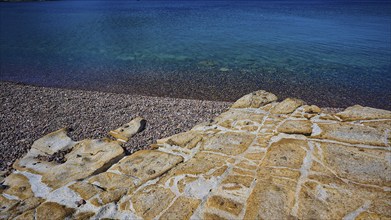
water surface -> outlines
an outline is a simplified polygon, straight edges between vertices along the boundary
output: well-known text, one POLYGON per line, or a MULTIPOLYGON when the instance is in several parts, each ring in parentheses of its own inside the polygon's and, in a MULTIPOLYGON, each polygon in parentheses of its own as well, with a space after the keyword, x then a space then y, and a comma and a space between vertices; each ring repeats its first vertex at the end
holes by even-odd
POLYGON ((15 3, 0 3, 0 74, 0 80, 27 83, 37 85, 95 90, 161 96, 232 101, 251 91, 262 89, 270 91, 281 97, 293 96, 321 106, 345 106, 356 104, 391 109, 391 2, 387 2, 295 1, 141 1, 102 1, 66 1, 15 3))

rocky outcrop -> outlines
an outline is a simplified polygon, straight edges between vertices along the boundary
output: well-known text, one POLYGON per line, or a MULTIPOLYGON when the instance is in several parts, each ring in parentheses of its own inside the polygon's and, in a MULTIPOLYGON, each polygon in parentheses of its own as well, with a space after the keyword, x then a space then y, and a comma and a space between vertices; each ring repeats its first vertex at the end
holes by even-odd
POLYGON ((287 99, 277 103, 275 95, 261 90, 242 97, 226 112, 209 122, 195 126, 192 130, 159 140, 148 150, 139 151, 129 156, 124 156, 121 144, 127 141, 146 124, 140 117, 111 132, 112 139, 73 141, 66 134, 65 128, 52 133, 36 141, 27 155, 14 164, 16 171, 4 179, 0 191, 0 219, 62 219, 66 218, 79 219, 115 218, 120 219, 327 219, 391 219, 391 156, 391 112, 356 105, 336 114, 326 114, 316 106, 311 106, 298 99, 287 99), (65 151, 65 162, 61 164, 46 161, 45 156, 65 151))

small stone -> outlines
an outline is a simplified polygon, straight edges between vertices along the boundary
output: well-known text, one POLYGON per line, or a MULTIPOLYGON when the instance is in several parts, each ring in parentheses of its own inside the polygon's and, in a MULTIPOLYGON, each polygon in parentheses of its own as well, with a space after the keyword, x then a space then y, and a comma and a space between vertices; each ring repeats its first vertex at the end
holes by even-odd
POLYGON ((82 205, 86 204, 86 201, 83 199, 80 200, 75 202, 78 207, 80 207, 82 205))
POLYGON ((130 138, 137 133, 142 131, 145 128, 146 124, 146 120, 140 117, 137 117, 130 122, 115 130, 109 132, 109 134, 118 140, 122 142, 127 142, 129 139, 130 138))

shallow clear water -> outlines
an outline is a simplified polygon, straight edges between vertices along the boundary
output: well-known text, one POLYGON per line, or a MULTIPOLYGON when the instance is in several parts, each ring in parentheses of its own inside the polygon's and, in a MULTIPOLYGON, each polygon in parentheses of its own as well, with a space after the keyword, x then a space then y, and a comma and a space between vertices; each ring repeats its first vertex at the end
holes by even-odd
POLYGON ((302 98, 310 103, 325 106, 345 106, 358 103, 364 105, 391 109, 391 2, 361 2, 321 1, 317 2, 277 1, 248 2, 238 1, 115 1, 62 1, 27 3, 0 3, 1 80, 49 86, 88 89, 149 95, 218 100, 235 100, 246 93, 260 89, 271 91, 281 97, 292 96, 302 98))

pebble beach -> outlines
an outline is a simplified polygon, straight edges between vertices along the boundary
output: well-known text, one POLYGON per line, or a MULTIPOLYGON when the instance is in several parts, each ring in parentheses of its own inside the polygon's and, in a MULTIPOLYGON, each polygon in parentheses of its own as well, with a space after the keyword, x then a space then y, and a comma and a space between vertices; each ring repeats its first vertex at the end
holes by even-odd
POLYGON ((110 131, 128 122, 133 118, 140 116, 146 119, 147 123, 145 130, 135 136, 125 145, 126 153, 130 154, 138 150, 147 148, 158 139, 189 130, 195 125, 212 119, 227 109, 233 103, 227 102, 194 100, 158 97, 151 97, 126 94, 105 93, 99 92, 40 87, 4 82, 0 82, 0 169, 6 173, 10 171, 13 163, 16 159, 21 158, 30 148, 33 142, 48 133, 67 127, 71 129, 69 135, 74 140, 79 140, 87 138, 97 138, 104 137, 110 131))
MULTIPOLYGON (((11 171, 13 162, 27 153, 34 141, 49 133, 65 127, 70 128, 69 136, 74 140, 81 140, 87 138, 98 138, 105 137, 108 132, 128 122, 133 118, 140 116, 146 119, 147 123, 145 130, 132 138, 125 146, 126 153, 130 154, 142 149, 146 149, 158 139, 186 131, 200 123, 209 121, 228 109, 233 104, 230 102, 212 101, 144 96, 128 94, 106 93, 102 92, 43 87, 7 82, 0 82, 0 170, 6 175, 11 171)), ((327 108, 322 108, 325 112, 334 113, 342 110, 342 108, 327 108)))

